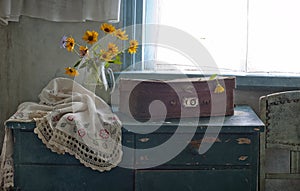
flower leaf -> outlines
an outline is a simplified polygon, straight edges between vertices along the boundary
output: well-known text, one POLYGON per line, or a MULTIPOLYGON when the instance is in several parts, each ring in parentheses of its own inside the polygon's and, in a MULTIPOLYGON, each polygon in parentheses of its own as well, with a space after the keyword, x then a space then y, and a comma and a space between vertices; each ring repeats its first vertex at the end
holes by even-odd
POLYGON ((118 64, 118 65, 122 64, 120 57, 120 55, 118 55, 115 57, 114 64, 118 64))
POLYGON ((80 65, 81 59, 77 61, 73 67, 75 68, 78 67, 79 63, 80 65))
POLYGON ((214 80, 217 76, 217 74, 212 74, 209 79, 210 80, 214 80))
MULTIPOLYGON (((110 66, 110 62, 105 62, 105 68, 108 68, 110 66)), ((112 61, 112 63, 113 63, 113 62, 112 61)))

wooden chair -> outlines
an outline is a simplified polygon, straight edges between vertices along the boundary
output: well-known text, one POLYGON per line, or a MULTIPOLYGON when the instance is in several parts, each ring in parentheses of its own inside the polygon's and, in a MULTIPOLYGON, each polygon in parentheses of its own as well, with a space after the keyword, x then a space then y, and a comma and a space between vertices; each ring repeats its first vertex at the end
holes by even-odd
POLYGON ((273 191, 281 190, 290 191, 300 191, 300 90, 298 91, 289 91, 276 93, 267 95, 260 98, 260 116, 266 127, 265 131, 261 134, 260 167, 260 190, 273 191))

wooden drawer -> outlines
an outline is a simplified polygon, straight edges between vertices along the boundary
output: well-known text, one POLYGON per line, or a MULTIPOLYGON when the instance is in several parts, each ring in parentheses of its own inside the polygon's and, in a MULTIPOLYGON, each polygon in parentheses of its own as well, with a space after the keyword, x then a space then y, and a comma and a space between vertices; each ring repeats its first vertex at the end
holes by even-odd
POLYGON ((67 164, 78 165, 81 163, 74 157, 70 157, 70 155, 69 154, 61 155, 57 155, 59 154, 53 152, 45 146, 42 142, 37 136, 37 135, 30 131, 15 130, 13 131, 15 140, 14 159, 14 163, 17 164, 45 164, 49 163, 54 164, 67 164))
MULTIPOLYGON (((67 153, 63 155, 58 154, 53 152, 45 146, 39 138, 31 131, 19 129, 14 129, 13 132, 15 140, 14 155, 14 160, 16 164, 41 164, 64 165, 83 165, 75 157, 71 156, 67 153)), ((129 147, 133 147, 134 143, 133 142, 133 135, 124 133, 122 137, 122 144, 129 147)), ((126 162, 133 164, 133 157, 126 159, 126 162)))
MULTIPOLYGON (((258 167, 259 131, 263 131, 263 124, 257 117, 253 111, 247 107, 237 107, 235 110, 235 115, 225 117, 224 123, 220 124, 219 122, 211 123, 205 118, 201 118, 199 123, 195 124, 189 120, 183 121, 182 125, 185 129, 185 133, 191 132, 190 129, 196 125, 198 127, 190 143, 186 144, 184 140, 179 138, 174 144, 175 149, 177 144, 183 145, 187 145, 183 150, 179 150, 179 154, 169 161, 159 166, 155 165, 157 161, 152 155, 145 156, 141 156, 137 150, 129 154, 125 147, 123 150, 128 161, 131 165, 126 166, 136 165, 137 169, 126 169, 117 167, 108 172, 101 173, 85 167, 81 164, 72 156, 53 153, 42 143, 32 131, 35 126, 33 123, 10 123, 9 126, 13 131, 14 135, 15 183, 15 188, 22 190, 59 190, 108 190, 112 191, 116 190, 129 191, 133 190, 142 191, 178 190, 183 191, 187 190, 216 191, 257 191, 258 167), (222 126, 222 128, 217 140, 207 152, 202 155, 197 154, 199 146, 207 129, 222 126), (144 165, 147 166, 153 166, 153 168, 145 169, 144 165)), ((159 146, 171 138, 179 123, 170 119, 168 123, 164 123, 160 128, 153 130, 157 125, 151 122, 141 124, 134 122, 130 122, 122 121, 124 126, 122 136, 122 145, 138 149, 144 149, 151 148, 155 150, 154 146, 159 146), (141 130, 141 128, 152 129, 151 134, 146 134, 130 133, 134 130, 141 130)), ((169 147, 160 150, 157 155, 163 155, 169 147)), ((209 135, 203 142, 209 142, 213 141, 209 135)))
MULTIPOLYGON (((210 149, 206 153, 202 154, 198 154, 198 149, 201 142, 204 134, 195 134, 192 140, 182 152, 174 158, 168 162, 163 165, 166 166, 185 166, 185 168, 189 166, 200 167, 206 166, 221 165, 225 166, 238 165, 244 165, 248 166, 256 164, 256 160, 257 138, 250 134, 220 134, 210 149)), ((136 147, 140 149, 152 148, 161 144, 168 140, 173 134, 151 134, 149 135, 138 135, 136 138, 136 147)), ((144 165, 155 164, 158 156, 136 156, 136 163, 140 168, 144 165)), ((203 141, 208 142, 214 141, 213 137, 208 135, 203 141)), ((175 143, 180 144, 184 144, 184 140, 179 140, 175 143)))
POLYGON ((108 172, 104 172, 94 171, 90 169, 83 166, 74 166, 70 165, 66 166, 56 165, 15 165, 15 185, 16 185, 15 190, 28 191, 92 191, 99 190, 122 191, 130 191, 134 190, 134 171, 117 167, 108 172))
POLYGON ((136 180, 135 184, 136 190, 141 191, 167 191, 171 190, 190 191, 213 191, 211 190, 220 191, 251 191, 256 190, 255 185, 251 184, 252 183, 250 170, 236 169, 229 170, 138 170, 136 173, 136 180))

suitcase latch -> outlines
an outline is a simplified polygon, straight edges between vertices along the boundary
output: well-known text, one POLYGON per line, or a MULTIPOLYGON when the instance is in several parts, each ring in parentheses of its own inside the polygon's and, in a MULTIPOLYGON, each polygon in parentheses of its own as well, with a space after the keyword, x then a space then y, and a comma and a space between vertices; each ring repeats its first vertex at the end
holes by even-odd
POLYGON ((197 107, 199 105, 199 101, 197 97, 184 97, 183 100, 183 106, 186 107, 197 107))

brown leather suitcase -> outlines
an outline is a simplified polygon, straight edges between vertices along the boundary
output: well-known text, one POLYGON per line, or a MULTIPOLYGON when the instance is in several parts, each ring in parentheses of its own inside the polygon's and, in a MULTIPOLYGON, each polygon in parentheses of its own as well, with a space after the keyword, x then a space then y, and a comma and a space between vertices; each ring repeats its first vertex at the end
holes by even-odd
POLYGON ((218 77, 217 79, 211 80, 204 78, 188 78, 169 80, 158 80, 132 79, 121 78, 119 82, 120 98, 120 103, 119 108, 120 112, 133 116, 136 119, 148 120, 152 117, 153 119, 176 118, 196 117, 221 116, 233 115, 234 111, 234 101, 235 77, 218 77), (225 91, 221 93, 216 93, 215 89, 219 83, 223 87, 225 91))

